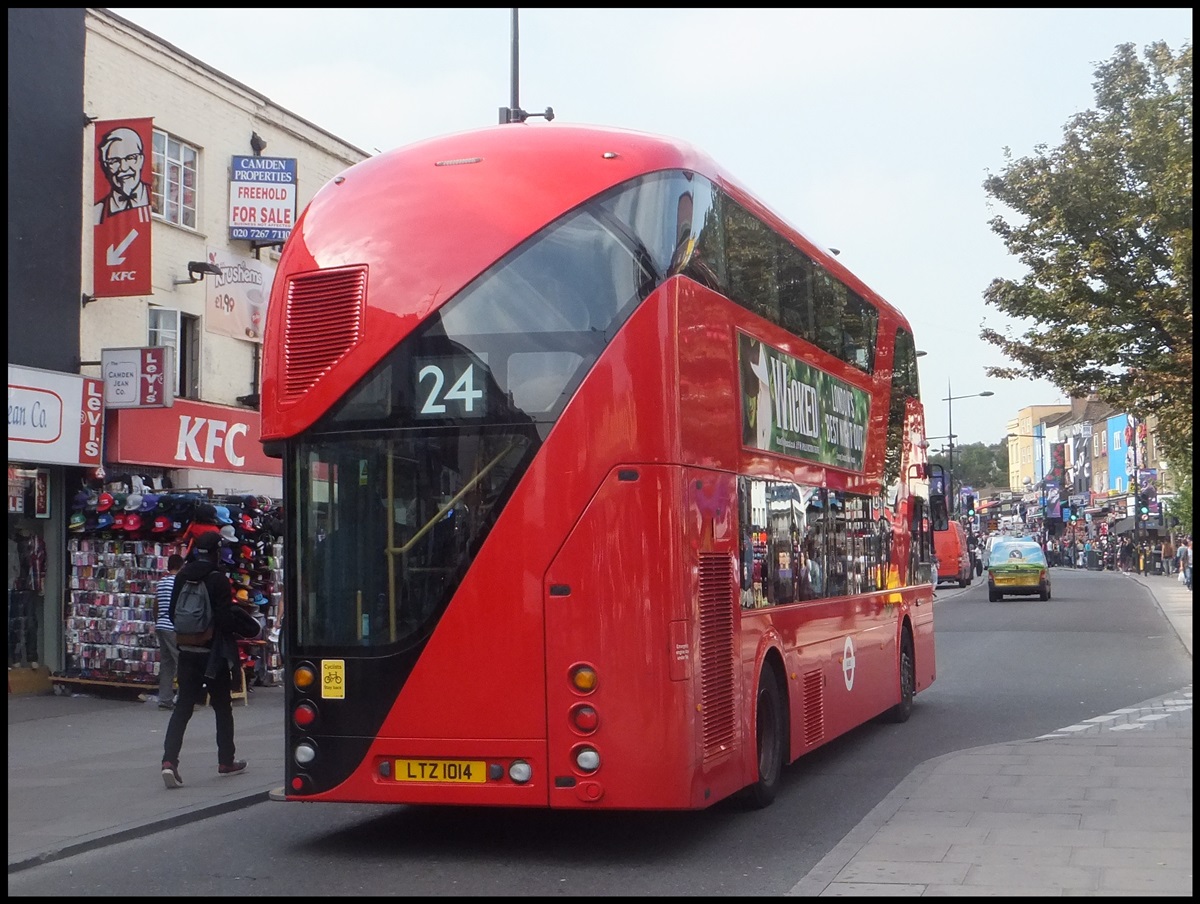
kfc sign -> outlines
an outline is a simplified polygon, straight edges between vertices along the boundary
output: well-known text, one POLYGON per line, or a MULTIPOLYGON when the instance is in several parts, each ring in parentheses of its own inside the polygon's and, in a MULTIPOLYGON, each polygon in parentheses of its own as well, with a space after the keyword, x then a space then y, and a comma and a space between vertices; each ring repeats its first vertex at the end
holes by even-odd
POLYGON ((93 226, 93 298, 153 295, 151 279, 151 243, 153 162, 152 158, 153 122, 151 118, 95 122, 95 148, 93 226))
POLYGON ((125 464, 141 464, 174 469, 183 468, 282 476, 282 462, 264 455, 261 443, 261 417, 256 411, 176 399, 173 408, 118 409, 110 412, 108 460, 125 464))

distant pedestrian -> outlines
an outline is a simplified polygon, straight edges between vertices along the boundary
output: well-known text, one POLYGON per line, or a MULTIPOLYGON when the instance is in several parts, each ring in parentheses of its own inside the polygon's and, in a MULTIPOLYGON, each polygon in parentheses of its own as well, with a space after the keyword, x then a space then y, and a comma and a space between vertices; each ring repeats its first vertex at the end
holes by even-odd
POLYGON ((1161 548, 1161 557, 1163 572, 1168 575, 1172 574, 1173 570, 1175 554, 1175 549, 1169 536, 1163 542, 1161 548))
POLYGON ((1188 590, 1192 591, 1193 563, 1193 539, 1189 536, 1186 540, 1182 561, 1185 577, 1185 583, 1188 590))
POLYGON ((195 538, 186 562, 176 576, 170 603, 170 615, 174 623, 176 606, 182 588, 188 581, 203 581, 208 591, 213 615, 213 637, 203 645, 180 644, 178 672, 179 694, 166 732, 161 771, 167 789, 180 788, 183 783, 179 770, 179 758, 186 729, 195 707, 207 693, 215 717, 219 775, 239 774, 246 769, 246 761, 235 759, 234 722, 232 706, 233 668, 241 668, 234 630, 238 623, 234 612, 232 587, 229 579, 219 567, 220 533, 206 532, 195 538))
POLYGON ((174 705, 174 686, 178 669, 179 655, 175 631, 169 612, 171 597, 176 575, 184 564, 184 558, 177 554, 171 554, 167 562, 167 573, 159 579, 156 585, 157 616, 156 629, 159 651, 159 684, 158 703, 159 709, 170 710, 174 705))

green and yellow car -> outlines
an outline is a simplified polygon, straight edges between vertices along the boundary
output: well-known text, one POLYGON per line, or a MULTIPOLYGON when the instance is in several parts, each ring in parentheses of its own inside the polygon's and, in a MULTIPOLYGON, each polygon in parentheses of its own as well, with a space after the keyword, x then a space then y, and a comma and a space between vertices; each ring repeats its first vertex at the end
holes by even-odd
POLYGON ((987 569, 989 600, 995 602, 1007 595, 1038 595, 1042 601, 1051 599, 1051 585, 1047 560, 1041 547, 1036 541, 1025 539, 999 540, 992 548, 987 569))

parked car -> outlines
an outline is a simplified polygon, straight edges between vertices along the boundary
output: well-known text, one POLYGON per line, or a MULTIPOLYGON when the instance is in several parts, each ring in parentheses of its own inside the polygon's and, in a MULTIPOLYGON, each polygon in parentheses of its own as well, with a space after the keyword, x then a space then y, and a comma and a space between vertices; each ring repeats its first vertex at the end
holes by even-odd
POLYGON ((1051 579, 1046 556, 1039 543, 1030 539, 998 539, 991 547, 987 572, 989 600, 993 602, 1000 600, 1006 595, 1038 595, 1042 601, 1051 599, 1051 579))

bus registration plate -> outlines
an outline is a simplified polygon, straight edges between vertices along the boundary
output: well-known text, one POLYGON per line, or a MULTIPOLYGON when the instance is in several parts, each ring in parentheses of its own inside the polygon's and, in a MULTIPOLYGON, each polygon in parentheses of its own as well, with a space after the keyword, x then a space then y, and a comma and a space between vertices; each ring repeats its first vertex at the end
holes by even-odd
POLYGON ((403 782, 463 783, 486 783, 487 767, 484 761, 431 760, 397 759, 395 763, 395 780, 403 782))

